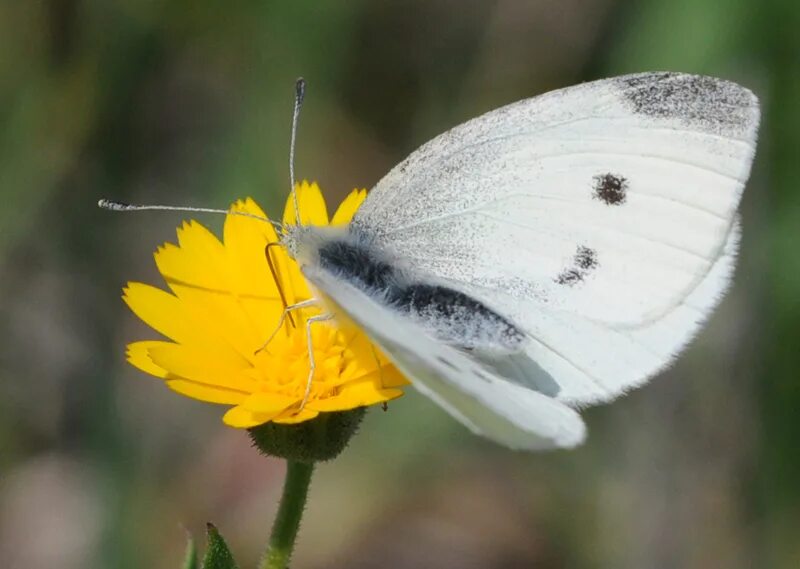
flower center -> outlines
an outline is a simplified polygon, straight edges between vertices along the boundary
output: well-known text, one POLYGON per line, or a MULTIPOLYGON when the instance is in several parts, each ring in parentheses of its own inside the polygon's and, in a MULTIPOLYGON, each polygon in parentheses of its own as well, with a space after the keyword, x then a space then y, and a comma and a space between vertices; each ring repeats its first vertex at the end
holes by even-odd
MULTIPOLYGON (((302 399, 306 390, 310 368, 309 349, 305 326, 290 329, 289 333, 281 332, 261 351, 257 355, 254 370, 264 392, 278 393, 288 396, 302 399)), ((347 373, 352 356, 346 348, 341 333, 334 327, 320 322, 312 327, 312 341, 315 367, 308 399, 317 399, 338 394, 338 388, 353 374, 347 373)))

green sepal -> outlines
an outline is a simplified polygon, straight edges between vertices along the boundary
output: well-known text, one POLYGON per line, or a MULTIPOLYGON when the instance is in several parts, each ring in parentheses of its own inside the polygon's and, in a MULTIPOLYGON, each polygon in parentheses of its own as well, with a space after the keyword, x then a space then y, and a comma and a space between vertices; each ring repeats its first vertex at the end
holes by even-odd
POLYGON ((197 569, 198 565, 198 559, 196 543, 191 534, 190 535, 187 530, 187 543, 184 560, 182 567, 184 569, 197 569))
POLYGON ((358 429, 366 411, 365 406, 348 411, 321 413, 315 418, 298 424, 281 424, 270 422, 248 429, 253 443, 263 454, 296 462, 311 463, 332 460, 342 452, 358 429))
POLYGON ((213 524, 207 523, 207 549, 204 557, 202 569, 239 569, 226 543, 213 524))

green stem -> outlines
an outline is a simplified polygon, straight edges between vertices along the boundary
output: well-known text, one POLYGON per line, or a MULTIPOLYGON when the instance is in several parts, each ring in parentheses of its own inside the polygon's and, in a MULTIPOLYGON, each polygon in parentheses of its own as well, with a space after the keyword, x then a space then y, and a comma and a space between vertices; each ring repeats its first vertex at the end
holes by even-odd
POLYGON ((282 495, 277 515, 272 530, 267 550, 260 564, 260 569, 286 569, 291 557, 305 505, 311 478, 315 463, 287 460, 287 471, 282 495))

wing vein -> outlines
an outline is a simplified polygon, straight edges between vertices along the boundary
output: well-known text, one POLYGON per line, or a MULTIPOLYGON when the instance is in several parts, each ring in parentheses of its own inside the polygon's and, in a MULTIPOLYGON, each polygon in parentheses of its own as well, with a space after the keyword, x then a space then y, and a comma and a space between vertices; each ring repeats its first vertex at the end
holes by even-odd
MULTIPOLYGON (((535 159, 569 157, 585 155, 614 156, 634 156, 638 158, 645 158, 678 164, 699 169, 741 183, 741 177, 701 164, 655 154, 643 154, 639 152, 621 152, 579 151, 577 152, 560 152, 538 155, 535 159)), ((537 136, 541 131, 510 134, 485 139, 478 143, 461 146, 455 151, 439 157, 434 163, 425 165, 420 171, 433 171, 441 163, 467 150, 489 144, 493 142, 518 138, 537 136)), ((386 203, 387 207, 402 193, 396 191, 386 203)), ((582 120, 589 120, 595 117, 586 117, 565 122, 578 122, 582 120)), ((587 138, 582 138, 581 142, 586 142, 587 138)))

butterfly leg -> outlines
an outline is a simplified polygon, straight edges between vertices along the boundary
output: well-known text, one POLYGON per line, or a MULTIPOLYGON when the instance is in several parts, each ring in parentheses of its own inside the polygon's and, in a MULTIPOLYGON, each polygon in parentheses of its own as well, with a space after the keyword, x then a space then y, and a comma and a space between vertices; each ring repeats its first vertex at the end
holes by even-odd
POLYGON ((309 362, 309 373, 306 386, 305 393, 298 412, 302 411, 309 398, 311 389, 312 381, 316 367, 313 350, 312 332, 311 328, 314 323, 326 321, 333 319, 333 314, 328 313, 310 317, 306 322, 306 331, 309 362))
POLYGON ((257 354, 266 348, 266 347, 280 330, 284 324, 288 315, 292 311, 309 307, 318 304, 318 299, 313 298, 287 306, 284 309, 274 330, 267 339, 254 353, 257 354))

